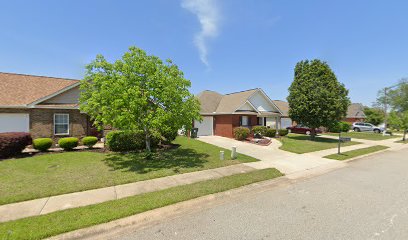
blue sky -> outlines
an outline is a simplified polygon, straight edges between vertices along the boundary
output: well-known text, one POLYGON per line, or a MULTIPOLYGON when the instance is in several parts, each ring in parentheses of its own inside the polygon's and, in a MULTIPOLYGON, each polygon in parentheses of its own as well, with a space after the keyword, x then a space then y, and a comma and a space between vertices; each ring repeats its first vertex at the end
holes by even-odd
POLYGON ((192 93, 208 89, 225 93, 259 87, 263 88, 272 99, 285 99, 288 94, 287 90, 293 79, 293 68, 299 60, 318 58, 328 62, 340 81, 349 89, 351 100, 369 105, 373 102, 379 89, 397 82, 400 78, 408 76, 408 26, 408 1, 351 1, 347 0, 331 1, 316 0, 304 1, 242 0, 155 0, 138 1, 66 0, 54 1, 49 0, 25 1, 0 1, 2 12, 0 16, 0 71, 82 79, 84 72, 84 65, 90 62, 99 53, 112 60, 119 58, 132 44, 164 59, 171 58, 184 72, 186 77, 192 81, 192 93))

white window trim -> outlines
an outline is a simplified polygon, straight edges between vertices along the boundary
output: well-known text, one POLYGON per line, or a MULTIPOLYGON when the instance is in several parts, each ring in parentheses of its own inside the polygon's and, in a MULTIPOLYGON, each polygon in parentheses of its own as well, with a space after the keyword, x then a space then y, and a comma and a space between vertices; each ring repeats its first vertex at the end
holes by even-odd
POLYGON ((68 113, 54 113, 53 129, 54 135, 59 136, 65 135, 69 135, 70 133, 70 118, 68 113), (56 115, 64 115, 68 116, 68 129, 67 133, 58 133, 58 134, 55 132, 56 128, 56 123, 55 118, 56 120, 56 115))

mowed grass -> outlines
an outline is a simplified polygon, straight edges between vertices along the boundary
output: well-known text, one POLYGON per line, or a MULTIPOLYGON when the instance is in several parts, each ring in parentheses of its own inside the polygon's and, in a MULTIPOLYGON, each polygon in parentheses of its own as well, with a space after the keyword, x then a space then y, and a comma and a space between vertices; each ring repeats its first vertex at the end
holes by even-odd
POLYGON ((0 205, 15 202, 68 193, 116 185, 190 172, 226 166, 244 162, 250 162, 258 160, 240 153, 235 161, 230 159, 230 150, 224 149, 196 140, 183 137, 178 137, 174 143, 179 144, 178 148, 167 150, 159 150, 154 152, 152 160, 145 160, 142 153, 129 153, 125 154, 115 153, 108 154, 92 152, 70 152, 37 156, 25 158, 0 161, 0 205), (225 150, 226 161, 219 161, 219 150, 225 150))
MULTIPOLYGON (((310 136, 298 134, 290 134, 285 137, 281 138, 282 145, 279 149, 300 154, 311 152, 319 151, 327 149, 334 148, 338 146, 338 140, 332 139, 316 136, 315 140, 311 140, 310 136)), ((348 146, 357 144, 361 143, 350 141, 352 142, 348 142, 342 143, 342 146, 348 146)))
POLYGON ((192 184, 179 186, 163 190, 130 197, 98 204, 56 212, 44 215, 17 220, 3 223, 0 223, 0 239, 40 239, 106 222, 144 212, 153 209, 184 201, 206 195, 224 191, 253 183, 275 178, 283 175, 277 169, 265 169, 263 170, 258 170, 248 173, 239 174, 192 184))
MULTIPOLYGON (((390 135, 383 136, 383 134, 381 133, 362 132, 349 132, 347 133, 342 133, 341 136, 344 137, 349 137, 359 139, 371 140, 376 141, 385 140, 393 138, 397 138, 401 136, 388 136, 390 135)), ((340 135, 337 133, 325 133, 325 135, 336 136, 340 135)))
POLYGON ((353 150, 341 153, 342 154, 334 154, 323 157, 325 158, 337 160, 345 160, 359 156, 375 152, 383 150, 388 148, 390 147, 379 145, 375 145, 377 146, 373 146, 365 148, 353 150))

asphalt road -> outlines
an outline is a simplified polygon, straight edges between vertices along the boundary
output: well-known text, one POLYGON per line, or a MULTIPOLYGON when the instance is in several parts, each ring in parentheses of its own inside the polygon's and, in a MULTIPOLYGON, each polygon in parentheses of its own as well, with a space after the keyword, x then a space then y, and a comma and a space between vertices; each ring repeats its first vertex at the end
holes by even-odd
POLYGON ((135 239, 241 239, 369 239, 408 239, 408 149, 397 152, 386 152, 352 162, 346 167, 309 179, 298 181, 291 185, 277 187, 254 195, 248 194, 221 205, 175 218, 165 220, 155 225, 143 229, 131 230, 114 237, 114 239, 130 240, 135 239))

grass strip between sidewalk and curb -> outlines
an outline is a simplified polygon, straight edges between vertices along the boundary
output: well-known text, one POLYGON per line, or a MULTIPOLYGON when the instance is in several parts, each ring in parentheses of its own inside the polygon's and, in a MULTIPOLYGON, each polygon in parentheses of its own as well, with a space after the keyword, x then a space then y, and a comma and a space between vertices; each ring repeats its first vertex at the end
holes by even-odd
POLYGON ((40 239, 91 226, 108 222, 158 208, 184 201, 207 195, 225 191, 246 185, 283 176, 277 169, 271 168, 269 169, 257 170, 247 173, 238 174, 217 179, 204 181, 196 183, 174 187, 159 191, 147 193, 117 200, 110 201, 98 204, 82 207, 65 210, 43 215, 25 218, 4 223, 0 223, 0 239, 40 239))
POLYGON ((372 146, 370 147, 353 150, 341 153, 342 154, 333 154, 323 157, 325 158, 337 160, 345 160, 359 156, 375 152, 383 150, 389 148, 389 147, 381 145, 375 145, 377 146, 372 146))

